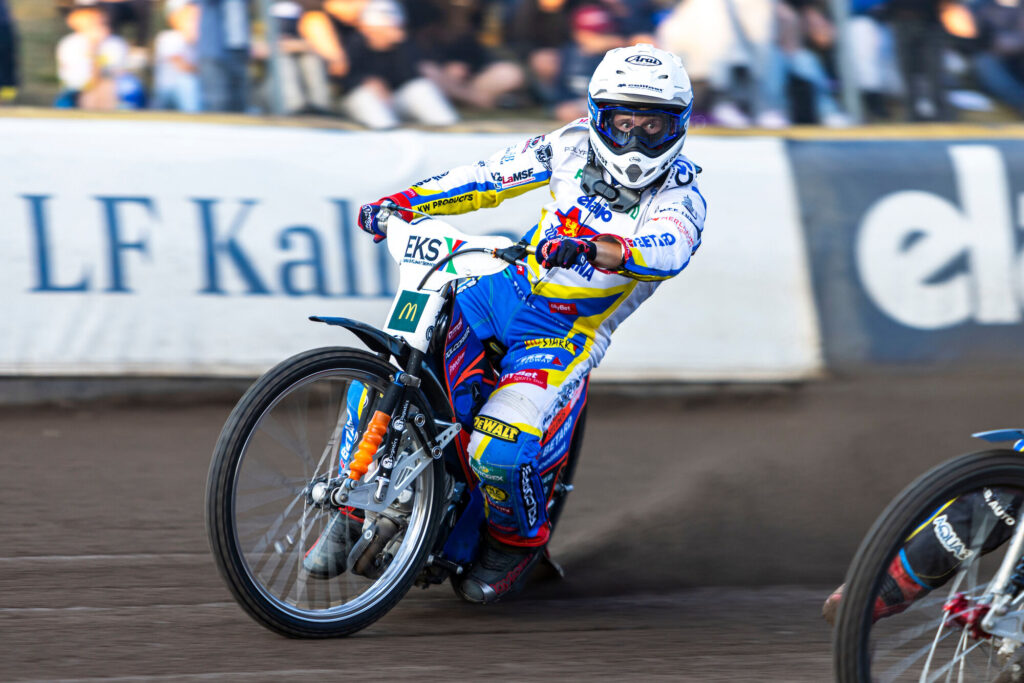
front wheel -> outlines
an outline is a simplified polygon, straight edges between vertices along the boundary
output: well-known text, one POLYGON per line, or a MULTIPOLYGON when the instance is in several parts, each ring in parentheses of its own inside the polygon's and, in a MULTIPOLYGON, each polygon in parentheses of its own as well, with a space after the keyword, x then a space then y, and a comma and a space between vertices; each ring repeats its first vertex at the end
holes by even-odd
MULTIPOLYGON (((338 481, 345 469, 346 459, 386 388, 394 368, 374 355, 354 349, 326 348, 302 353, 272 368, 245 393, 224 426, 213 455, 207 486, 207 528, 214 559, 232 594, 249 615, 268 628, 289 637, 320 638, 346 635, 364 628, 385 614, 402 598, 422 570, 437 533, 439 516, 444 507, 445 475, 441 460, 421 461, 419 474, 411 465, 405 470, 411 482, 386 510, 368 511, 354 507, 338 509, 317 500, 315 486, 338 481), (314 571, 306 557, 330 523, 350 525, 352 530, 333 537, 332 556, 341 560, 329 570, 314 571)), ((400 438, 399 462, 413 462, 412 454, 431 451, 409 426, 391 438, 400 438)), ((402 472, 396 467, 391 481, 402 480, 402 472)), ((426 406, 416 407, 429 416, 426 406)))
MULTIPOLYGON (((965 455, 938 466, 910 485, 888 506, 864 540, 849 569, 840 602, 833 639, 834 670, 838 683, 864 683, 870 681, 981 681, 1003 683, 1024 680, 1024 650, 1016 640, 990 634, 980 625, 987 612, 988 587, 1004 558, 1024 499, 1024 456, 1009 450, 991 450, 965 455)), ((1020 595, 1010 611, 1022 609, 1020 595)))

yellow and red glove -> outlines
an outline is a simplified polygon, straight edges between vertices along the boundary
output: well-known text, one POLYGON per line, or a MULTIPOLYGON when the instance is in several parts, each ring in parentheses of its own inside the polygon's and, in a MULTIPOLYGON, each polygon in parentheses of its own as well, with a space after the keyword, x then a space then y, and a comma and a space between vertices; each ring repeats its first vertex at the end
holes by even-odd
MULTIPOLYGON (((380 199, 375 202, 365 204, 360 207, 357 222, 362 230, 373 235, 374 242, 378 243, 386 239, 386 232, 379 219, 378 215, 383 208, 384 202, 390 202, 400 207, 410 207, 410 202, 404 191, 380 199)), ((400 210, 395 212, 404 220, 411 221, 413 214, 400 210)))

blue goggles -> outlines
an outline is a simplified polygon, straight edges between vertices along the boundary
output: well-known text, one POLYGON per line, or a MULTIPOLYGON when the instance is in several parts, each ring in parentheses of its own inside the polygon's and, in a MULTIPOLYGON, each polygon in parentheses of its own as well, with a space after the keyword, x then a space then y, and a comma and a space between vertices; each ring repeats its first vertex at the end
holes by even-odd
POLYGON ((640 105, 628 106, 617 104, 596 104, 592 98, 588 98, 588 108, 593 126, 615 153, 622 154, 631 151, 638 151, 648 156, 656 156, 677 142, 681 136, 685 134, 693 102, 683 110, 651 107, 640 105))

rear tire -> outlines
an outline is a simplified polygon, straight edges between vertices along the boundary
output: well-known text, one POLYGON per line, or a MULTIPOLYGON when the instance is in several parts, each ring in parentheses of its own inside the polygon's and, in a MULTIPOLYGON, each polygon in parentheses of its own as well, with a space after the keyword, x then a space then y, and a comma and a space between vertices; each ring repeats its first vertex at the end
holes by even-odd
MULTIPOLYGON (((389 611, 405 594, 423 568, 438 533, 439 518, 444 507, 445 475, 441 460, 432 460, 410 485, 411 499, 400 506, 397 500, 385 513, 400 522, 399 531, 381 552, 382 572, 378 579, 347 572, 332 579, 312 579, 302 566, 303 557, 322 532, 331 511, 314 505, 308 494, 313 479, 338 476, 337 448, 327 449, 328 440, 345 414, 347 389, 355 381, 368 387, 366 410, 379 398, 395 369, 375 355, 355 349, 326 348, 309 351, 285 360, 257 380, 238 403, 225 424, 214 451, 207 484, 206 522, 211 550, 219 570, 233 596, 250 616, 267 628, 289 637, 319 638, 343 636, 365 628, 389 611)), ((416 435, 410 432, 409 449, 423 446, 416 435)), ((432 415, 429 406, 417 406, 425 415, 432 415)))

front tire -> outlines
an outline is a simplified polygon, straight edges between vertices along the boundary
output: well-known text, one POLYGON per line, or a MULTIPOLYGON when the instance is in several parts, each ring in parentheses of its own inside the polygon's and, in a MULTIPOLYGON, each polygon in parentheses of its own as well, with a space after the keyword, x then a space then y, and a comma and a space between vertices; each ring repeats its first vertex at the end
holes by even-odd
POLYGON ((1016 501, 1016 516, 1024 490, 1024 456, 1011 450, 990 450, 961 456, 931 470, 902 491, 884 511, 862 543, 848 571, 833 636, 833 664, 838 683, 864 683, 868 681, 893 681, 950 680, 1007 681, 1015 661, 1002 661, 997 655, 998 639, 977 636, 966 623, 971 613, 957 605, 976 606, 1003 559, 1004 553, 995 549, 1010 534, 1008 529, 998 530, 999 516, 983 508, 970 523, 971 533, 959 540, 963 546, 955 546, 949 536, 946 542, 963 556, 944 583, 915 600, 905 611, 876 619, 876 610, 886 572, 912 537, 919 532, 938 536, 939 515, 946 503, 997 490, 1016 501), (955 602, 961 594, 965 602, 955 602))
MULTIPOLYGON (((406 494, 381 514, 389 529, 399 528, 390 541, 378 549, 379 571, 356 573, 352 570, 330 579, 313 578, 303 566, 303 558, 325 528, 332 510, 315 504, 309 494, 314 482, 338 477, 340 468, 337 437, 349 408, 349 390, 356 382, 367 388, 359 409, 364 417, 379 400, 395 369, 375 355, 355 349, 326 348, 309 351, 285 360, 257 380, 237 404, 224 427, 215 449, 208 478, 206 520, 210 545, 216 564, 234 598, 253 619, 272 630, 289 637, 316 638, 344 636, 366 627, 388 612, 405 594, 423 568, 435 540, 444 503, 445 473, 440 459, 429 463, 409 486, 406 494)), ((411 429, 401 437, 411 451, 424 446, 411 429)), ((429 417, 429 406, 418 406, 429 417)))

